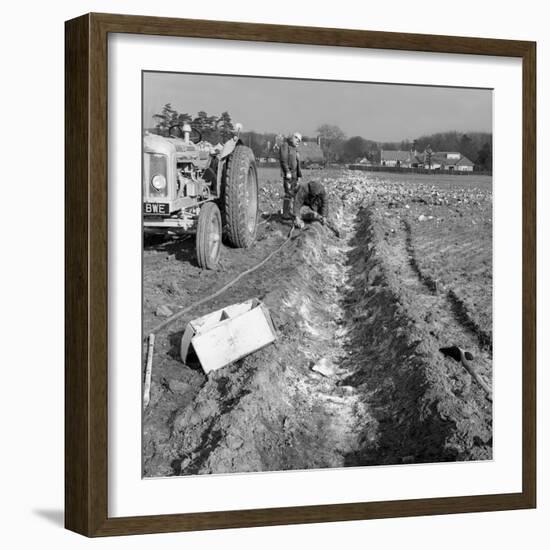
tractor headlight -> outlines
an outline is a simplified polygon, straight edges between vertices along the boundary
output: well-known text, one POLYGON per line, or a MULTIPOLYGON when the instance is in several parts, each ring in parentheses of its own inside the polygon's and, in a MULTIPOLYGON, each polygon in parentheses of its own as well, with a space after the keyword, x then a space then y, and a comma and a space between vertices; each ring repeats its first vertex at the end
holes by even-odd
POLYGON ((163 191, 166 187, 166 178, 162 175, 158 174, 153 177, 151 181, 151 185, 158 191, 163 191))

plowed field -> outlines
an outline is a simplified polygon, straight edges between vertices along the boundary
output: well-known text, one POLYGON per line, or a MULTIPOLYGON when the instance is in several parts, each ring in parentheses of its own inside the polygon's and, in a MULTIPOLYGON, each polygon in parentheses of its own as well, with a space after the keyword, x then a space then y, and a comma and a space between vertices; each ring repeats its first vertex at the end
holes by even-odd
MULTIPOLYGON (((150 404, 144 412, 143 451, 144 477, 490 459, 492 455, 492 404, 461 364, 443 356, 438 348, 456 344, 473 353, 475 368, 490 386, 492 378, 492 198, 490 178, 425 176, 318 171, 305 174, 305 178, 320 179, 330 193, 330 218, 346 235, 341 239, 316 222, 295 233, 273 260, 240 281, 221 296, 193 310, 157 335, 150 404), (197 363, 183 364, 179 357, 179 345, 186 322, 206 313, 251 298, 260 298, 271 312, 279 336, 274 344, 206 376, 197 363)), ((163 318, 165 305, 173 313, 216 291, 235 276, 260 261, 284 242, 291 226, 278 215, 282 190, 277 171, 263 170, 261 185, 262 222, 256 244, 249 250, 224 249, 220 270, 202 272, 195 263, 193 238, 147 241, 144 253, 144 338, 163 318)))

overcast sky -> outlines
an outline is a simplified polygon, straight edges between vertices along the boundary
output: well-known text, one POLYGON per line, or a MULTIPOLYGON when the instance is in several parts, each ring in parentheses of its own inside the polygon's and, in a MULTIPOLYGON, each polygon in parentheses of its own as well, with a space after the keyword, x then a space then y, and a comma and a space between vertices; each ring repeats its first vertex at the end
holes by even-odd
POLYGON ((241 122, 246 130, 287 134, 296 131, 309 136, 314 136, 319 125, 326 123, 338 125, 348 137, 359 135, 376 141, 398 141, 436 132, 453 130, 462 131, 492 131, 492 91, 475 89, 320 81, 249 77, 148 72, 144 74, 144 127, 154 127, 152 115, 160 111, 164 103, 169 103, 180 112, 186 112, 194 116, 201 109, 214 116, 228 110, 234 122, 241 122))

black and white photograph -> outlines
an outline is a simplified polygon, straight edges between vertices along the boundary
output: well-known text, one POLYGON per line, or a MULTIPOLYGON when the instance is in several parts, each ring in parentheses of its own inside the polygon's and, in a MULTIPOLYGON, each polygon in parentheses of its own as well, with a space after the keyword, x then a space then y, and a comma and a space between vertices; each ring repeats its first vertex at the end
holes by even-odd
POLYGON ((2 43, 4 130, 3 351, 3 512, 2 547, 7 549, 102 550, 182 550, 338 550, 342 545, 397 550, 543 550, 549 545, 550 475, 540 475, 550 453, 547 365, 550 361, 550 292, 545 292, 550 267, 550 169, 546 160, 550 146, 550 36, 544 3, 531 0, 512 6, 480 1, 373 4, 362 2, 201 2, 94 0, 49 3, 23 0, 5 4, 2 43))
POLYGON ((142 76, 142 337, 143 361, 142 474, 145 478, 493 460, 493 175, 493 89, 228 75, 143 71, 142 76))

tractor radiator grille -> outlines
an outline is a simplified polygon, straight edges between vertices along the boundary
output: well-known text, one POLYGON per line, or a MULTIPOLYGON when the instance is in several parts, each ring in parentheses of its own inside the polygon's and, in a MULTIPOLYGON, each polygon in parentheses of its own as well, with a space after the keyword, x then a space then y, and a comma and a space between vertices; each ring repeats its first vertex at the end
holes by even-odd
POLYGON ((145 197, 166 197, 168 193, 168 181, 164 189, 159 190, 152 186, 152 179, 157 175, 162 175, 167 181, 167 158, 165 155, 153 153, 145 153, 144 180, 144 193, 145 197))

